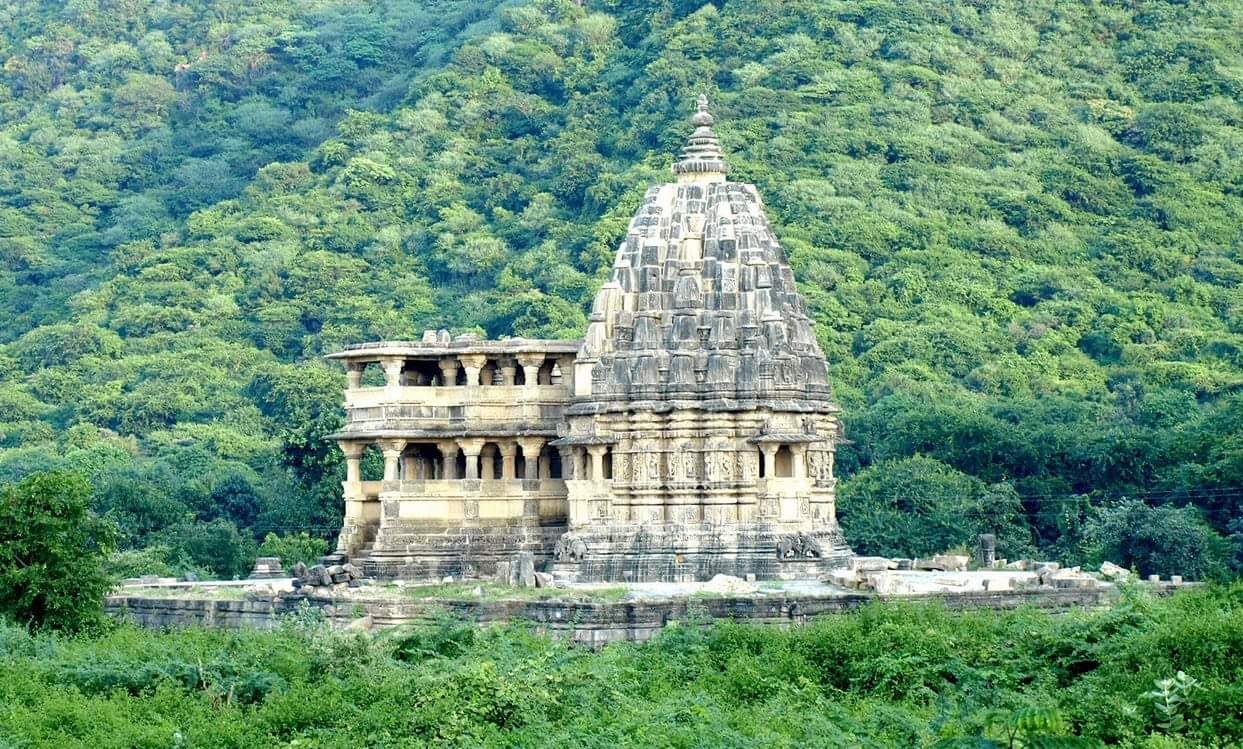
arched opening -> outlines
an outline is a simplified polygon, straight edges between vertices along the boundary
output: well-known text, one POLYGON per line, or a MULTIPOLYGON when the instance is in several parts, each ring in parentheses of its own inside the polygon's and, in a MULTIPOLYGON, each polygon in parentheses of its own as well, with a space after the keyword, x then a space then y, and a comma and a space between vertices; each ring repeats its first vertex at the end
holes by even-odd
POLYGON ((788 478, 793 476, 793 455, 789 445, 781 445, 776 453, 774 469, 775 477, 782 478, 788 478))
POLYGON ((545 446, 542 451, 542 459, 547 461, 548 469, 548 477, 552 479, 562 479, 564 475, 559 451, 550 447, 545 446))
POLYGON ((520 444, 517 448, 515 460, 515 477, 518 479, 526 479, 526 455, 521 445, 520 444))
POLYGON ((551 385, 553 381, 553 372, 556 365, 556 361, 548 358, 540 367, 538 371, 537 383, 541 385, 551 385))
POLYGON ((441 372, 435 362, 424 360, 407 361, 403 370, 405 384, 411 386, 429 386, 438 381, 441 372))
POLYGON ((414 475, 414 480, 433 480, 443 477, 443 471, 439 464, 439 452, 434 446, 425 444, 415 444, 408 448, 408 452, 413 459, 414 475))
POLYGON ((765 457, 763 451, 757 448, 756 452, 758 460, 758 478, 766 478, 766 474, 767 470, 765 457))
POLYGON ((603 456, 603 475, 605 480, 612 480, 613 476, 613 458, 612 449, 607 449, 603 456))

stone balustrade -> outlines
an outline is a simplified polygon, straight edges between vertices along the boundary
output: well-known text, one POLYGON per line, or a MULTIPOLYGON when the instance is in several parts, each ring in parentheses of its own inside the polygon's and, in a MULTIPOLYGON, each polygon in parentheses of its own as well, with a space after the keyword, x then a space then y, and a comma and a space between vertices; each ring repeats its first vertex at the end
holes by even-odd
POLYGON ((467 427, 479 434, 498 433, 540 432, 551 435, 562 421, 564 409, 571 395, 568 387, 560 385, 539 385, 530 387, 516 386, 474 387, 395 387, 362 388, 346 392, 346 424, 340 436, 355 434, 362 436, 419 430, 439 430, 450 433, 467 427))

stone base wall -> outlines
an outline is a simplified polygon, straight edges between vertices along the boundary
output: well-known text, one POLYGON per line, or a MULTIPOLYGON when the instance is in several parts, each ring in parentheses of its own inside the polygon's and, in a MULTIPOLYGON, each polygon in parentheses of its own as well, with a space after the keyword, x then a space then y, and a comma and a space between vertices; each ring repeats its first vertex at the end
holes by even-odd
MULTIPOLYGON (((109 614, 152 629, 187 626, 273 628, 282 616, 296 613, 303 605, 319 609, 328 621, 340 626, 363 616, 371 616, 375 627, 429 624, 445 613, 481 624, 516 621, 531 621, 540 632, 594 646, 616 641, 643 641, 672 623, 705 625, 720 619, 783 626, 804 624, 818 617, 849 612, 874 600, 885 600, 869 592, 833 595, 795 594, 709 598, 684 598, 647 601, 595 602, 552 600, 529 601, 513 600, 491 602, 466 600, 399 601, 339 599, 295 596, 261 600, 164 599, 135 596, 110 596, 104 605, 109 614)), ((1117 597, 1114 587, 903 596, 901 600, 934 600, 954 609, 1007 609, 1028 606, 1057 611, 1108 604, 1117 597)))
POLYGON ((684 526, 669 525, 616 525, 570 532, 562 538, 553 571, 556 577, 579 582, 685 582, 706 581, 719 574, 744 578, 753 574, 757 580, 813 580, 821 578, 833 569, 846 566, 852 554, 839 531, 835 529, 809 533, 792 532, 773 525, 684 526))
POLYGON ((539 570, 551 562, 555 544, 566 526, 512 525, 494 525, 487 527, 448 527, 439 529, 423 527, 392 527, 384 529, 374 549, 355 555, 351 560, 362 568, 366 577, 378 579, 439 580, 447 576, 456 578, 489 578, 496 574, 497 562, 513 560, 521 552, 533 552, 539 570))

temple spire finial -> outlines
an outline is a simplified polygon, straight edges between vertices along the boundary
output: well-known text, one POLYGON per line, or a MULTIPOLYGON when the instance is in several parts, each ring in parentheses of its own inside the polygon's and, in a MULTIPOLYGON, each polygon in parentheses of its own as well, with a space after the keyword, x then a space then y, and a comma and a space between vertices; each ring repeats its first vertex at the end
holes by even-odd
POLYGON ((673 166, 674 173, 685 179, 712 178, 723 178, 730 170, 729 164, 725 161, 719 145, 719 140, 711 128, 715 120, 708 110, 708 97, 702 93, 697 97, 697 110, 690 120, 695 128, 682 152, 681 157, 673 166))

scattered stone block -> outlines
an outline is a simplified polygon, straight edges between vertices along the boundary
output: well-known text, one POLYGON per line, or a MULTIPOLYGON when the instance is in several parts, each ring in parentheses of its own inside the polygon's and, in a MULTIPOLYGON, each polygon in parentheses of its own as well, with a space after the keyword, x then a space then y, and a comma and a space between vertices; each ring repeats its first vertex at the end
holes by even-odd
POLYGON ((895 569, 908 571, 913 569, 915 559, 905 558, 898 558, 891 560, 896 564, 895 569))
POLYGON ((498 584, 505 585, 512 585, 513 581, 511 578, 511 564, 507 561, 499 561, 496 566, 495 580, 498 584))
POLYGON ((553 583, 553 579, 551 574, 537 571, 538 572, 534 572, 534 580, 536 588, 545 588, 552 587, 553 583))
POLYGON ((1107 580, 1123 581, 1129 579, 1131 573, 1127 569, 1108 561, 1101 563, 1100 570, 1101 577, 1107 580))
POLYGON ((1176 586, 1179 586, 1183 584, 1183 580, 1182 576, 1178 575, 1171 575, 1171 583, 1176 586))
POLYGON ((1060 577, 1053 580, 1053 587, 1061 589, 1078 588, 1089 588, 1095 586, 1095 581, 1087 577, 1060 577))
POLYGON ((914 559, 913 567, 918 570, 933 571, 965 571, 971 558, 965 555, 954 555, 940 554, 927 559, 914 559))
POLYGON ((523 587, 535 587, 535 569, 534 554, 531 552, 519 552, 516 559, 517 573, 517 584, 523 587))
POLYGON ((898 568, 896 562, 884 557, 875 557, 855 556, 850 559, 849 568, 856 572, 864 572, 881 571, 898 568))
POLYGON ((1151 583, 1160 583, 1160 574, 1150 574, 1147 579, 1151 583))

